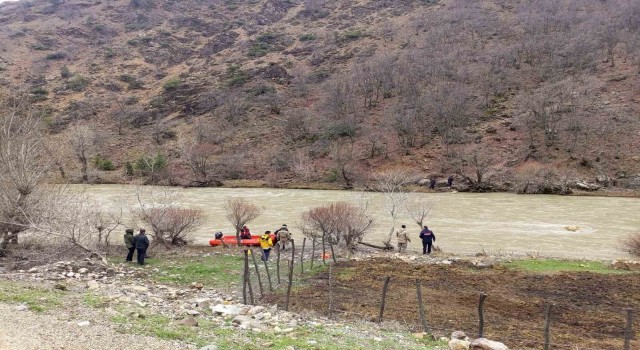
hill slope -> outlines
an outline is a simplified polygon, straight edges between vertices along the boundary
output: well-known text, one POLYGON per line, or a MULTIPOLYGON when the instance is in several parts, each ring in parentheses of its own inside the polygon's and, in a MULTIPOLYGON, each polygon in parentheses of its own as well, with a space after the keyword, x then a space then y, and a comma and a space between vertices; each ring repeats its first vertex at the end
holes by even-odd
POLYGON ((84 151, 90 161, 86 181, 124 182, 139 177, 155 183, 208 184, 216 180, 243 179, 260 180, 274 186, 322 182, 348 186, 365 180, 378 171, 403 170, 420 177, 456 175, 474 188, 515 190, 533 192, 561 192, 566 185, 577 180, 633 188, 640 186, 640 64, 640 4, 631 0, 602 1, 460 0, 306 0, 188 0, 176 1, 142 0, 91 1, 75 0, 39 0, 0 4, 0 82, 6 94, 25 90, 43 114, 61 170, 73 181, 83 181, 77 152, 84 151))

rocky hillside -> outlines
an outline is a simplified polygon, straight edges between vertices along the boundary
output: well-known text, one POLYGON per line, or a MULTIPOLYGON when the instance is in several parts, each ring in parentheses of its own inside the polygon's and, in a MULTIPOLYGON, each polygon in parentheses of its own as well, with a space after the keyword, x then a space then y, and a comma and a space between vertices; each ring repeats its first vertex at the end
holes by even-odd
POLYGON ((50 149, 60 171, 54 176, 72 181, 125 182, 140 178, 153 183, 205 185, 232 179, 248 179, 278 186, 298 186, 311 183, 331 183, 347 187, 370 178, 376 171, 405 170, 419 178, 455 176, 476 189, 509 189, 528 192, 560 192, 580 181, 583 188, 602 186, 640 188, 640 3, 632 0, 479 0, 305 0, 25 0, 0 4, 0 82, 6 98, 20 92, 36 104, 52 141, 50 149))

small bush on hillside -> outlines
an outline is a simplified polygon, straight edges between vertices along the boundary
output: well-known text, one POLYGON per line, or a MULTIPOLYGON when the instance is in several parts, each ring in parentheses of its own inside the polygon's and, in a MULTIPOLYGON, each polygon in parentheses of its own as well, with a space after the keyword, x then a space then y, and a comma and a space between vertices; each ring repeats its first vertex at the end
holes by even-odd
POLYGON ((112 161, 100 155, 97 155, 94 159, 94 163, 96 167, 100 170, 107 171, 112 171, 116 169, 116 168, 112 161))
POLYGON ((61 78, 66 79, 71 77, 72 75, 72 74, 69 68, 66 65, 62 67, 61 66, 60 73, 61 78))
POLYGON ((637 256, 640 257, 640 232, 633 234, 625 241, 625 245, 631 255, 637 256))
POLYGON ((181 82, 179 78, 172 78, 163 85, 164 89, 167 91, 171 91, 175 90, 179 88, 181 84, 181 82))
POLYGON ((38 87, 31 89, 30 92, 31 95, 34 100, 38 101, 46 99, 49 92, 44 88, 42 87, 38 87))
POLYGON ((139 97, 135 96, 128 96, 125 101, 125 105, 134 105, 138 103, 139 101, 139 97))
POLYGON ((51 60, 60 60, 66 58, 66 53, 62 52, 56 52, 54 53, 48 54, 46 57, 46 59, 51 60))
POLYGON ((307 33, 309 34, 304 34, 299 37, 299 40, 302 41, 312 41, 316 39, 317 39, 317 37, 316 35, 312 33, 307 33))
POLYGON ((81 75, 77 75, 70 79, 66 86, 67 88, 77 92, 81 92, 82 91, 89 85, 90 81, 88 78, 81 75))
POLYGON ((165 170, 168 164, 166 157, 162 154, 158 153, 155 157, 143 156, 138 159, 135 164, 135 168, 141 175, 146 176, 165 170))
POLYGON ((134 168, 132 163, 128 161, 125 164, 125 175, 128 176, 134 176, 134 168))
POLYGON ((267 43, 259 42, 254 44, 249 48, 248 56, 254 58, 265 56, 267 54, 271 51, 271 47, 267 43))

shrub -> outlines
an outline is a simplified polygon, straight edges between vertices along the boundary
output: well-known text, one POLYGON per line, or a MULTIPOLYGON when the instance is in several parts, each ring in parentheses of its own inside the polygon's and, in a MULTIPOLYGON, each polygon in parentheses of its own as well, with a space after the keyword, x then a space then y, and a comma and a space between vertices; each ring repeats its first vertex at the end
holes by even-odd
POLYGON ((317 39, 317 37, 316 35, 312 33, 307 33, 309 34, 304 34, 299 37, 299 40, 302 41, 312 41, 316 39, 317 39))
POLYGON ((45 88, 41 87, 36 87, 32 89, 31 88, 30 93, 32 95, 33 100, 43 100, 47 98, 48 92, 45 88))
POLYGON ((46 59, 51 60, 60 60, 65 58, 66 57, 66 53, 62 52, 57 52, 55 53, 47 54, 46 59))
POLYGON ((100 155, 97 155, 94 159, 94 163, 97 168, 104 171, 112 171, 116 169, 112 161, 100 155))
POLYGON ((254 58, 265 56, 267 54, 271 51, 271 47, 267 43, 261 42, 257 42, 252 45, 249 49, 248 56, 254 58))
POLYGON ((138 103, 139 101, 139 97, 135 96, 131 96, 127 97, 124 103, 126 104, 124 105, 133 105, 138 103))
POLYGON ((226 85, 233 86, 241 85, 245 83, 249 80, 249 76, 245 71, 241 69, 239 65, 234 64, 227 67, 227 75, 229 78, 226 85))
POLYGON ((132 163, 128 161, 125 164, 125 175, 128 176, 133 176, 134 174, 134 168, 132 163))
POLYGON ((70 79, 66 86, 67 88, 72 90, 78 92, 82 91, 89 85, 90 81, 89 79, 81 75, 77 75, 70 79))
POLYGON ((640 257, 640 232, 628 236, 630 237, 625 241, 625 245, 631 255, 640 257))
POLYGON ((118 77, 119 80, 128 84, 129 89, 140 89, 144 87, 144 83, 133 76, 128 74, 123 74, 118 77))
POLYGON ((155 157, 143 156, 138 159, 135 164, 135 170, 139 171, 141 175, 147 176, 162 171, 166 169, 168 163, 166 157, 162 154, 158 153, 155 157))
POLYGON ((72 75, 72 74, 68 67, 66 65, 62 67, 61 66, 60 73, 61 78, 66 79, 71 77, 72 75))
POLYGON ((171 91, 175 90, 179 88, 181 84, 181 82, 179 78, 172 78, 163 85, 164 89, 167 91, 171 91))

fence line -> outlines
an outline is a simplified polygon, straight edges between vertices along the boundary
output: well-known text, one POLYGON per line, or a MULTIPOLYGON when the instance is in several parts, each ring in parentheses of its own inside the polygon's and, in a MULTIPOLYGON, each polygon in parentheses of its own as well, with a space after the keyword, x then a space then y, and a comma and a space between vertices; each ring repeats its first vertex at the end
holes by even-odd
MULTIPOLYGON (((376 320, 383 325, 385 308, 390 308, 397 314, 413 315, 411 320, 406 320, 403 315, 401 321, 395 320, 400 324, 404 324, 408 329, 421 330, 429 333, 434 331, 450 333, 456 330, 464 330, 468 334, 472 334, 471 329, 451 328, 439 326, 428 321, 421 298, 421 291, 422 287, 441 290, 445 288, 452 290, 461 284, 448 281, 423 281, 416 279, 369 276, 372 284, 382 286, 382 297, 379 302, 380 310, 376 318, 375 312, 365 314, 351 310, 342 310, 342 304, 339 298, 336 304, 336 293, 341 293, 345 295, 358 295, 356 290, 335 280, 332 258, 327 259, 325 244, 323 244, 323 253, 320 257, 324 264, 328 263, 327 272, 321 272, 317 274, 309 273, 305 275, 303 265, 306 258, 303 253, 299 255, 300 269, 295 272, 295 246, 292 241, 292 252, 291 257, 287 259, 289 271, 284 309, 289 309, 291 300, 295 300, 295 295, 291 295, 292 284, 313 284, 313 289, 319 293, 328 295, 327 306, 327 314, 330 320, 337 314, 347 317, 355 317, 365 320, 376 320), (398 296, 393 297, 387 302, 389 287, 415 288, 416 292, 417 306, 413 308, 394 304, 398 296)), ((540 337, 536 338, 523 334, 527 329, 517 332, 501 332, 492 339, 519 344, 535 344, 538 349, 565 349, 597 350, 581 346, 552 341, 552 335, 553 331, 551 309, 551 303, 547 301, 544 312, 544 325, 539 329, 540 337)), ((626 324, 620 326, 619 330, 614 330, 608 334, 594 331, 581 331, 579 335, 604 340, 616 340, 624 341, 624 346, 619 349, 630 350, 632 345, 638 344, 633 326, 633 309, 619 310, 621 314, 626 310, 626 324)), ((485 318, 483 306, 488 294, 478 291, 478 332, 479 337, 486 336, 485 325, 488 319, 490 326, 492 317, 485 318)), ((251 295, 252 273, 248 270, 248 260, 243 278, 243 290, 247 290, 251 295)), ((279 301, 278 290, 282 287, 279 283, 275 290, 271 285, 268 263, 264 261, 264 269, 267 273, 271 291, 276 291, 275 298, 279 301)), ((313 272, 313 263, 316 259, 315 254, 316 245, 315 239, 312 243, 312 255, 308 261, 313 272)), ((464 312, 457 312, 453 309, 450 314, 457 319, 464 319, 470 317, 464 312)), ((254 257, 255 274, 258 285, 262 288, 261 276, 254 257)), ((278 250, 276 267, 279 273, 280 253, 278 250)), ((612 313, 614 308, 608 308, 612 313)), ((488 333, 493 336, 493 331, 488 333)))

